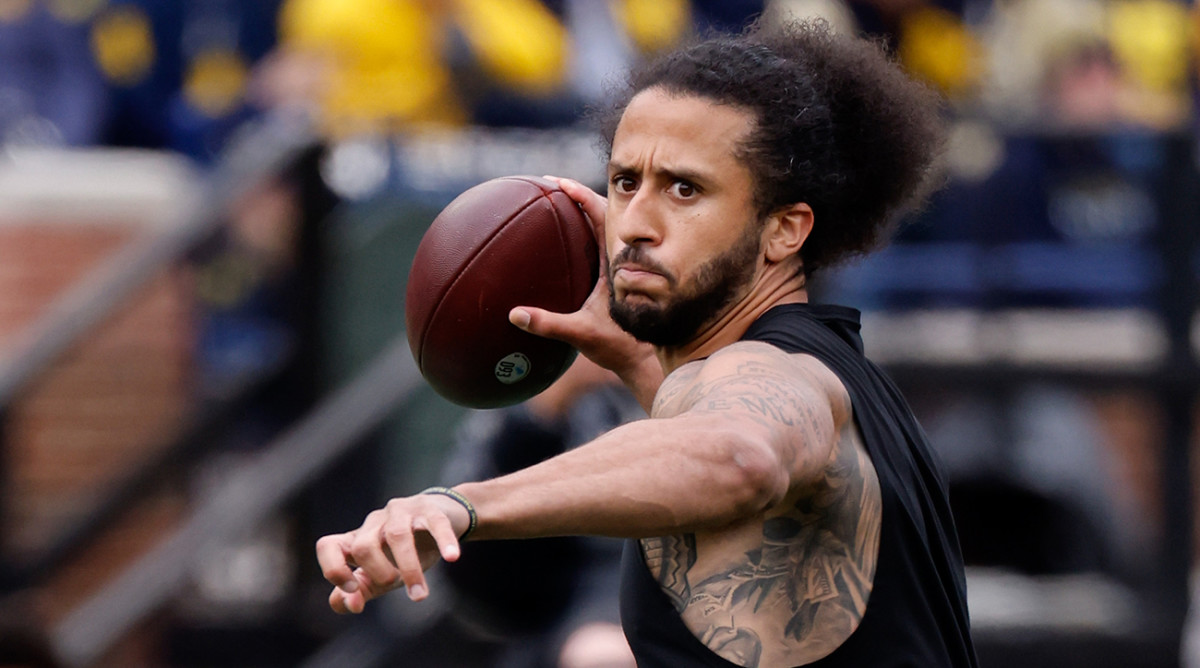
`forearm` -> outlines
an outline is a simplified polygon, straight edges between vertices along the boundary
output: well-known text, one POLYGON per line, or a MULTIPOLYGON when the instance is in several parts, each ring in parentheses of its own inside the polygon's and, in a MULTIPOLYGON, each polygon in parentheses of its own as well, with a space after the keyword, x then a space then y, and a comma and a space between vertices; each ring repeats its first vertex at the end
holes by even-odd
POLYGON ((772 485, 774 463, 762 455, 763 449, 746 445, 753 435, 731 431, 712 420, 694 419, 686 420, 643 420, 617 428, 588 444, 524 470, 489 481, 463 484, 456 488, 474 502, 480 521, 473 538, 520 538, 579 534, 637 537, 668 534, 724 525, 764 509, 777 494, 772 485))

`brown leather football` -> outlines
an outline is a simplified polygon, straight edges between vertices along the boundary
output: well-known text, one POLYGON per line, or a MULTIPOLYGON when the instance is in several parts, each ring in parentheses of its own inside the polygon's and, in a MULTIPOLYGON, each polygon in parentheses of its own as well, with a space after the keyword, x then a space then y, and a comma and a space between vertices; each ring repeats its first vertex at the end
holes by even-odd
POLYGON ((563 374, 577 353, 567 344, 526 333, 508 322, 509 311, 515 306, 534 306, 557 312, 572 312, 582 306, 598 279, 599 249, 591 227, 580 207, 551 181, 530 176, 510 176, 487 181, 463 192, 436 217, 419 244, 408 279, 406 295, 406 328, 410 347, 419 370, 434 389, 450 401, 467 407, 492 408, 518 403, 538 394, 563 374))

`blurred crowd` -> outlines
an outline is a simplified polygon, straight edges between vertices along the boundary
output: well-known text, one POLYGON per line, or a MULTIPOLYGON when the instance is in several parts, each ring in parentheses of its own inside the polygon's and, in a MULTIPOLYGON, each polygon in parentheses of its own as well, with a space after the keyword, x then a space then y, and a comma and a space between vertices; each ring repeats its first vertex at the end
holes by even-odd
POLYGON ((1190 122, 1197 11, 1186 3, 1169 0, 871 0, 402 0, 0 0, 0 145, 137 146, 178 150, 202 162, 212 159, 233 130, 249 117, 285 107, 311 110, 330 136, 395 131, 428 125, 556 126, 574 123, 582 106, 599 98, 606 75, 632 59, 672 45, 698 29, 737 29, 754 15, 822 16, 839 28, 880 35, 910 70, 942 90, 956 110, 1006 124, 1043 124, 1088 127, 1130 125, 1163 129, 1190 122))
POLYGON ((0 143, 8 145, 115 145, 175 149, 203 162, 212 159, 233 130, 251 116, 283 108, 309 109, 331 136, 393 131, 427 125, 460 126, 466 124, 544 126, 573 123, 581 102, 595 96, 603 63, 619 63, 635 52, 674 43, 695 24, 727 28, 742 23, 756 3, 623 1, 608 7, 589 2, 520 0, 237 0, 0 0, 0 143))

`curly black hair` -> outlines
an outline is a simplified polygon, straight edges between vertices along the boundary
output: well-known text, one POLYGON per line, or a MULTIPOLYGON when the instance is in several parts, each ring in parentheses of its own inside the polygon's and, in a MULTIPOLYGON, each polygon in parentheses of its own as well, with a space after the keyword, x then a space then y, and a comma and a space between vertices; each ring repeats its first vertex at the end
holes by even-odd
POLYGON ((807 202, 814 211, 814 228, 800 251, 806 275, 852 256, 870 251, 885 242, 898 218, 931 192, 944 139, 937 95, 907 76, 878 43, 832 32, 823 20, 774 25, 759 21, 740 34, 713 35, 633 69, 611 105, 597 113, 604 155, 611 156, 612 143, 621 115, 633 97, 648 88, 659 88, 673 94, 697 96, 750 111, 756 121, 738 156, 750 170, 755 184, 754 201, 760 217, 792 203, 807 202))

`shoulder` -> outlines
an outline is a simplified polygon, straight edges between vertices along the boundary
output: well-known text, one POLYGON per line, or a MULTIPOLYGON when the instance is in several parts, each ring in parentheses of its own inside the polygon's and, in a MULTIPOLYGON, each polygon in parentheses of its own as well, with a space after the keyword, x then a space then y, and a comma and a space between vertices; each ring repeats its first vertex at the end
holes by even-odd
POLYGON ((657 417, 668 417, 689 411, 719 408, 729 399, 756 397, 764 401, 774 401, 784 406, 795 403, 828 402, 834 421, 841 424, 850 418, 849 396, 840 380, 823 362, 808 354, 786 352, 771 344, 755 341, 741 341, 721 349, 707 358, 689 363, 676 370, 665 379, 656 397, 652 414, 657 417))

